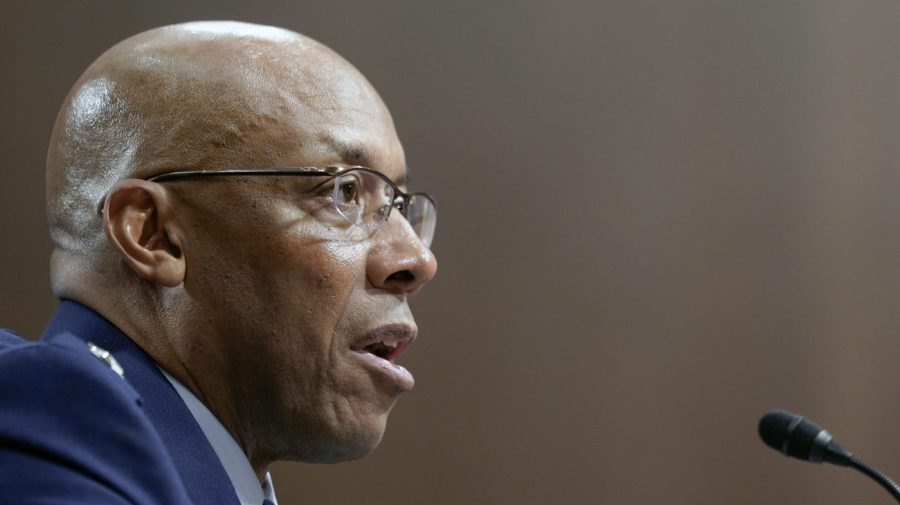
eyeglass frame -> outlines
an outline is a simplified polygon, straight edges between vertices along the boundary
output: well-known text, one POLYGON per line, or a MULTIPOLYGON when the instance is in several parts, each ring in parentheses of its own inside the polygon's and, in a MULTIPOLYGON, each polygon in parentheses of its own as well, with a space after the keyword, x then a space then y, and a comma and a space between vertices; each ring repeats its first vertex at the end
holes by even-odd
MULTIPOLYGON (((356 165, 327 165, 325 166, 279 167, 260 169, 232 168, 192 170, 180 170, 161 173, 142 178, 142 180, 156 183, 185 178, 211 176, 314 176, 337 177, 351 171, 362 171, 379 177, 392 188, 394 194, 392 202, 383 222, 386 222, 395 206, 396 198, 402 198, 404 205, 402 210, 398 210, 406 220, 408 207, 413 197, 422 197, 430 201, 433 209, 436 214, 437 205, 434 197, 427 193, 421 192, 407 193, 403 191, 388 177, 384 174, 368 167, 356 165)), ((363 226, 353 222, 348 219, 355 226, 363 226)))

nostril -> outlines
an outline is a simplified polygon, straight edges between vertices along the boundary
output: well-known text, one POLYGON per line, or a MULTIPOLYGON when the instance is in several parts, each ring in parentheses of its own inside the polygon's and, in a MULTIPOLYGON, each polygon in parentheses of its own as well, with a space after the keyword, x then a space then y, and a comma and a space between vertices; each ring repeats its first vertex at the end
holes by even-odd
POLYGON ((386 282, 389 283, 397 283, 406 284, 410 283, 415 280, 415 276, 411 271, 407 270, 402 270, 393 273, 387 277, 386 282))

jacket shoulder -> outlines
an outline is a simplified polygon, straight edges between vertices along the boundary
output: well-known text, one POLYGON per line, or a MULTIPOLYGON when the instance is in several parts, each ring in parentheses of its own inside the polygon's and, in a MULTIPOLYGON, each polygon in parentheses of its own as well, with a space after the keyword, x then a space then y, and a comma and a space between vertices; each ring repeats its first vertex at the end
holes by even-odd
POLYGON ((0 328, 0 351, 10 347, 23 344, 28 341, 22 337, 11 330, 3 328, 0 328))
POLYGON ((0 332, 0 404, 4 413, 0 418, 0 503, 41 503, 57 500, 68 503, 136 503, 140 504, 189 503, 182 484, 158 435, 141 409, 140 398, 131 386, 80 341, 74 337, 58 339, 51 343, 26 341, 5 330, 0 332))

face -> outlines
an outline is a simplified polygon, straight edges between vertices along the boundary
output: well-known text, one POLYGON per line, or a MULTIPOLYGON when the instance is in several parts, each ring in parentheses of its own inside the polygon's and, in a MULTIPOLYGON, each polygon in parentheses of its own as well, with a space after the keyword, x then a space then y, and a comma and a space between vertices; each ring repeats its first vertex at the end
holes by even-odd
MULTIPOLYGON (((407 300, 435 275, 436 260, 397 211, 376 231, 355 228, 330 216, 323 178, 289 177, 213 177, 163 183, 175 198, 178 224, 185 230, 180 248, 187 266, 183 287, 187 302, 179 319, 194 333, 176 343, 180 361, 186 364, 200 396, 235 435, 254 460, 336 461, 360 457, 374 448, 381 439, 388 414, 400 394, 413 387, 413 378, 395 359, 414 341, 417 331, 407 300)), ((248 112, 229 133, 238 144, 210 164, 221 167, 264 168, 343 164, 364 165, 386 174, 404 189, 405 159, 388 112, 371 87, 354 71, 330 69, 329 81, 312 93, 284 94, 285 82, 267 98, 267 113, 248 112)))

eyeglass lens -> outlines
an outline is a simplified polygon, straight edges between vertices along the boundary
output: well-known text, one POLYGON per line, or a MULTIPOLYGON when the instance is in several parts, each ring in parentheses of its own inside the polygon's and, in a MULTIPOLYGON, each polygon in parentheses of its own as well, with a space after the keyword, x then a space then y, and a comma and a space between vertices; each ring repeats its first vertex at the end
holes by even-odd
POLYGON ((430 246, 433 239, 436 220, 436 214, 433 202, 427 196, 420 194, 411 194, 407 209, 402 208, 404 202, 399 198, 395 198, 394 187, 377 175, 361 170, 355 170, 349 173, 335 177, 333 200, 335 208, 339 214, 352 223, 360 226, 373 228, 381 225, 387 220, 392 209, 397 205, 397 210, 402 213, 425 246, 430 246))

